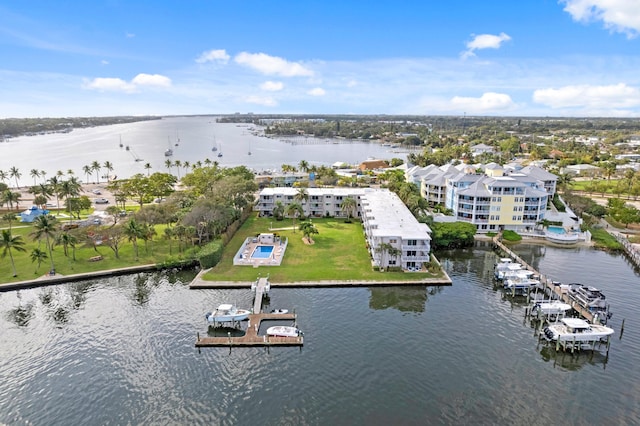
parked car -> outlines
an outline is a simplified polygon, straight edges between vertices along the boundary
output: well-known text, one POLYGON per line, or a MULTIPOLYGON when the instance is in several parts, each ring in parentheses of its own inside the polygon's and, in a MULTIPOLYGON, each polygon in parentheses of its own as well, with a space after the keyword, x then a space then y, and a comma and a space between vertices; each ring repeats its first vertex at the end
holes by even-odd
POLYGON ((101 195, 101 191, 98 189, 94 189, 92 192, 92 193, 97 195, 101 195))
POLYGON ((78 224, 74 223, 65 223, 67 224, 63 224, 61 228, 62 228, 63 231, 65 231, 78 228, 79 226, 78 224))
POLYGON ((110 202, 105 198, 96 198, 95 200, 94 198, 94 203, 97 204, 107 204, 110 202))

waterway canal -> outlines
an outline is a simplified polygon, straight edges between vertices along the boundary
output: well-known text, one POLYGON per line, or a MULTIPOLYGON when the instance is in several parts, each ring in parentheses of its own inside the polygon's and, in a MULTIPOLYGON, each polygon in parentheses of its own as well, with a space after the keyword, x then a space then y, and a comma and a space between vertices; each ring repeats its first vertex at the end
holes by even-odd
POLYGON ((513 302, 494 289, 491 268, 496 258, 487 244, 479 243, 476 248, 438 254, 454 283, 449 287, 272 289, 270 308, 295 308, 306 339, 304 348, 209 348, 198 351, 194 346, 196 332, 206 333, 204 314, 223 301, 251 307, 250 290, 189 290, 187 285, 193 273, 159 273, 124 276, 36 289, 0 293, 0 423, 61 425, 78 424, 475 424, 640 424, 640 301, 639 276, 622 257, 588 249, 566 249, 519 244, 515 250, 544 273, 564 282, 577 281, 600 287, 610 300, 614 314, 610 323, 616 330, 608 360, 603 354, 564 355, 537 343, 532 328, 524 322, 524 304, 513 302), (619 340, 620 323, 626 319, 624 336, 619 340))

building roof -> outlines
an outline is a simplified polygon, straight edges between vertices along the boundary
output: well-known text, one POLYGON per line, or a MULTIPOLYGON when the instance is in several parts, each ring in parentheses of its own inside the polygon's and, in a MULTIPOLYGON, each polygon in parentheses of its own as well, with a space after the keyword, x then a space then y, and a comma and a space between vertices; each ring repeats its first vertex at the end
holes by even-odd
POLYGON ((370 231, 372 236, 397 237, 403 239, 412 239, 431 240, 430 234, 431 230, 426 224, 418 222, 411 212, 407 208, 397 195, 390 191, 386 190, 377 190, 368 192, 361 198, 367 202, 367 216, 375 218, 372 222, 376 224, 377 228, 370 231))

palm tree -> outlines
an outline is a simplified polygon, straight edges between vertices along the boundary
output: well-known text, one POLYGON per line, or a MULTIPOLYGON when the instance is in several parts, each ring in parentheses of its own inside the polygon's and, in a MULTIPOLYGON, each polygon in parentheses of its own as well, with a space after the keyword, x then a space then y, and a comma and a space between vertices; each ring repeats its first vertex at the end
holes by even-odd
POLYGON ((187 171, 187 173, 191 165, 189 161, 185 161, 183 164, 183 166, 187 171))
POLYGON ((299 229, 301 230, 304 236, 310 244, 312 242, 311 235, 318 234, 319 234, 319 232, 317 228, 310 221, 308 222, 304 222, 300 223, 299 229))
POLYGON ((13 277, 17 277, 17 272, 12 254, 12 249, 23 252, 27 250, 24 247, 24 241, 20 235, 14 237, 10 230, 2 230, 0 241, 0 246, 3 249, 2 254, 2 258, 6 257, 7 254, 9 254, 13 270, 13 277))
POLYGON ((90 165, 85 165, 82 167, 83 173, 85 173, 86 178, 86 182, 89 183, 91 172, 92 174, 92 169, 90 165))
POLYGON ((34 186, 37 185, 37 178, 40 177, 40 171, 36 169, 31 169, 30 171, 30 175, 34 180, 34 186))
POLYGON ((351 197, 346 197, 342 202, 340 207, 342 211, 347 213, 347 220, 350 221, 356 208, 357 204, 355 199, 351 197))
POLYGON ((169 159, 166 159, 164 163, 165 166, 169 171, 171 174, 171 167, 173 166, 173 162, 169 159))
POLYGON ((138 254, 138 246, 137 241, 140 237, 140 239, 145 238, 146 230, 144 226, 132 218, 125 225, 123 229, 124 234, 133 245, 135 256, 135 260, 137 261, 139 257, 138 254))
POLYGON ((299 203, 295 202, 294 202, 286 206, 286 212, 288 216, 292 217, 293 229, 294 234, 295 232, 295 219, 300 216, 300 217, 304 215, 304 211, 302 207, 299 203))
POLYGON ((99 172, 101 168, 101 166, 99 162, 94 160, 91 164, 91 168, 96 174, 96 183, 100 183, 99 176, 99 172))
POLYGON ((282 202, 280 201, 276 201, 274 207, 272 214, 278 221, 282 220, 285 212, 285 208, 282 202))
POLYGON ((16 215, 13 213, 6 213, 2 216, 2 220, 7 222, 9 226, 9 230, 13 229, 12 228, 12 222, 16 220, 16 215))
POLYGON ((17 188, 19 188, 19 185, 18 180, 22 175, 19 171, 15 166, 12 166, 9 171, 9 176, 15 179, 16 187, 17 188))
POLYGON ((0 170, 0 180, 4 183, 9 176, 10 175, 6 172, 2 170, 0 170))
POLYGON ((107 171, 107 180, 110 180, 111 173, 114 169, 113 164, 109 161, 105 161, 103 165, 103 166, 107 171))
POLYGON ((47 258, 47 253, 42 250, 38 248, 34 248, 31 253, 30 256, 32 263, 36 262, 37 260, 37 267, 35 271, 34 271, 36 274, 41 265, 43 261, 47 258))
POLYGON ((309 171, 309 163, 305 160, 301 160, 298 166, 301 171, 305 172, 305 173, 309 171))
POLYGON ((53 194, 56 196, 56 202, 57 208, 59 211, 59 196, 61 187, 61 183, 60 179, 56 176, 54 175, 53 177, 49 179, 49 184, 53 194))
POLYGON ((381 257, 379 267, 382 269, 387 262, 386 263, 386 258, 394 247, 391 244, 387 243, 382 243, 377 247, 376 247, 375 251, 381 253, 381 257))
POLYGON ((301 205, 305 205, 309 198, 309 194, 306 188, 299 188, 297 192, 294 197, 294 200, 298 201, 301 205))
POLYGON ((150 170, 152 169, 152 165, 148 162, 144 164, 144 169, 148 170, 147 171, 147 176, 150 176, 150 170))
POLYGON ((2 193, 2 203, 5 204, 9 204, 11 210, 13 210, 13 205, 15 202, 16 206, 16 210, 19 206, 19 202, 21 198, 21 196, 20 192, 14 192, 8 189, 2 193))
POLYGON ((77 242, 77 238, 73 235, 66 232, 64 232, 58 236, 57 241, 58 244, 62 244, 65 257, 68 257, 68 249, 69 247, 73 248, 73 259, 75 262, 75 246, 77 242))
POLYGON ((51 264, 51 271, 55 274, 55 269, 52 252, 53 241, 57 230, 56 218, 49 215, 41 215, 36 218, 33 223, 34 225, 34 230, 31 235, 37 240, 39 240, 44 236, 46 240, 46 244, 51 264))
POLYGON ((182 166, 182 162, 180 160, 176 160, 174 163, 175 168, 176 166, 178 177, 179 180, 180 178, 180 167, 182 166))
POLYGON ((75 177, 71 177, 71 178, 67 180, 62 182, 60 186, 60 195, 66 198, 67 203, 67 207, 69 212, 69 220, 71 221, 72 217, 71 210, 71 203, 68 202, 69 198, 75 197, 79 196, 81 190, 81 186, 75 177))
POLYGON ((42 179, 41 183, 46 183, 46 176, 47 172, 45 170, 41 170, 40 172, 40 176, 42 179))

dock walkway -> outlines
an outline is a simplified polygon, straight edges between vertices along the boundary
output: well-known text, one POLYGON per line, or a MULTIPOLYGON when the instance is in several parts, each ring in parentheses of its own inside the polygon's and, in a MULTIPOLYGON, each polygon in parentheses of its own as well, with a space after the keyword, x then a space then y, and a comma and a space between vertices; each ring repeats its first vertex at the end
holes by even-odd
POLYGON ((590 322, 593 323, 595 315, 590 311, 579 304, 574 300, 570 298, 568 294, 563 292, 559 286, 554 285, 554 282, 548 277, 542 274, 527 263, 515 253, 504 245, 500 240, 500 235, 496 236, 493 241, 496 246, 502 250, 510 257, 522 265, 523 268, 533 272, 539 276, 540 282, 543 286, 545 290, 548 289, 558 299, 568 304, 585 319, 590 322))
POLYGON ((276 346, 304 346, 304 336, 290 337, 282 337, 276 336, 258 335, 260 324, 263 320, 291 320, 295 321, 297 317, 295 313, 279 314, 281 313, 263 313, 259 314, 250 314, 249 321, 245 336, 211 337, 200 337, 198 333, 195 347, 253 347, 276 346))

